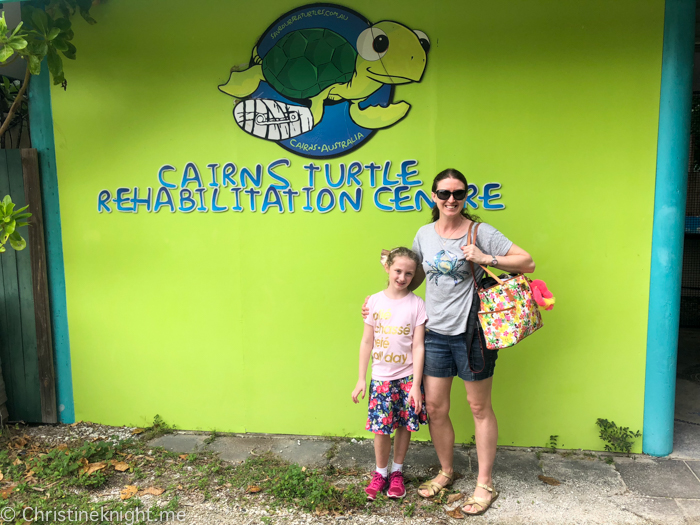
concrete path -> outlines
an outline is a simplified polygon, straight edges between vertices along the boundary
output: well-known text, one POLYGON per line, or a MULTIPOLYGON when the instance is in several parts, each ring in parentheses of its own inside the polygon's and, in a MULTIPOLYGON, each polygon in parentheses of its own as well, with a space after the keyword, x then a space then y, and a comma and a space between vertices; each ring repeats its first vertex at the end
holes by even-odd
MULTIPOLYGON (((564 452, 552 454, 539 450, 519 448, 499 448, 494 471, 494 483, 501 495, 496 508, 476 520, 482 523, 593 524, 700 524, 700 461, 684 459, 662 459, 639 455, 631 457, 615 457, 612 465, 604 461, 605 455, 564 452), (546 476, 561 482, 558 486, 547 485, 537 477, 546 476)), ((222 459, 233 462, 243 462, 251 452, 271 451, 289 461, 308 467, 323 467, 330 463, 334 466, 370 470, 374 466, 372 441, 337 440, 300 436, 225 435, 206 445, 207 434, 178 432, 154 440, 150 444, 180 453, 208 450, 218 453, 222 459)), ((439 466, 431 444, 412 443, 405 466, 407 472, 420 477, 434 474, 439 466)), ((473 492, 478 463, 474 449, 458 447, 455 451, 455 469, 464 476, 455 482, 455 489, 468 493, 473 492)), ((453 521, 446 516, 437 523, 453 521)))

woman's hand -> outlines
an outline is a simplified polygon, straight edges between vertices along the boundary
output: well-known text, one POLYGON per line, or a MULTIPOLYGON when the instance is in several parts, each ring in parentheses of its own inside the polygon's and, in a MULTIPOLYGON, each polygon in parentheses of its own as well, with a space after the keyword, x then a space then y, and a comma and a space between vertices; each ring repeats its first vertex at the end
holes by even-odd
POLYGON ((462 251, 466 260, 478 264, 486 266, 490 264, 492 259, 491 256, 484 254, 476 245, 473 244, 469 245, 460 247, 462 251))
POLYGON ((358 397, 361 392, 363 400, 365 398, 366 384, 366 380, 360 378, 357 383, 355 388, 352 393, 352 400, 356 405, 359 401, 358 397))
POLYGON ((365 300, 362 307, 362 315, 363 319, 366 319, 369 314, 369 309, 367 305, 370 296, 366 296, 365 300))
POLYGON ((422 395, 419 387, 414 384, 409 393, 408 397, 408 401, 409 405, 413 407, 416 414, 420 413, 422 406, 422 395))

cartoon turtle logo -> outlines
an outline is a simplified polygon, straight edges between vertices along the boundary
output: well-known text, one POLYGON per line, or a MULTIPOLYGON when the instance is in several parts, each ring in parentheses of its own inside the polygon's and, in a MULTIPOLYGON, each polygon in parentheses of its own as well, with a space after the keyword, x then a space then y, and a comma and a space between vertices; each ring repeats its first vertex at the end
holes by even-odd
POLYGON ((394 85, 420 82, 425 71, 430 42, 426 34, 393 21, 383 21, 373 24, 354 11, 332 4, 313 4, 301 7, 282 16, 267 29, 256 45, 248 68, 241 71, 232 70, 229 81, 218 88, 223 92, 237 99, 233 113, 235 121, 242 130, 253 136, 276 142, 294 153, 308 157, 332 157, 346 153, 362 144, 378 130, 394 125, 406 116, 411 106, 405 101, 393 102, 394 85))

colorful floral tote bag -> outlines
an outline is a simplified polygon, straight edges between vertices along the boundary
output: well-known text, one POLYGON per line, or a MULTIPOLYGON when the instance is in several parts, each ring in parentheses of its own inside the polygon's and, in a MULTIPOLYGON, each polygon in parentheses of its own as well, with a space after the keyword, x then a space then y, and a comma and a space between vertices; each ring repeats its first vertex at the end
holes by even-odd
MULTIPOLYGON (((537 303, 533 299, 529 280, 525 275, 521 274, 502 280, 487 268, 481 265, 485 272, 495 280, 496 284, 487 288, 483 288, 476 282, 474 269, 474 265, 470 262, 473 279, 480 299, 480 309, 478 316, 484 332, 487 348, 492 350, 506 348, 514 345, 543 326, 537 303)), ((477 222, 472 238, 472 232, 470 228, 467 244, 475 244, 479 225, 477 222)))

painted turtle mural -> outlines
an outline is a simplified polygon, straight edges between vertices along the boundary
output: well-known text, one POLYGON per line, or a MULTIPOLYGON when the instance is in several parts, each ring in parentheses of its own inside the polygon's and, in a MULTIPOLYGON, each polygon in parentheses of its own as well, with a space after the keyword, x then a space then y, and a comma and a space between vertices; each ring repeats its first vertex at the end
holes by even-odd
POLYGON ((393 86, 421 81, 425 71, 430 42, 426 34, 393 21, 383 21, 373 24, 354 11, 333 4, 314 4, 301 7, 281 17, 267 29, 253 50, 249 67, 241 71, 232 71, 228 82, 218 87, 221 91, 235 98, 234 118, 239 127, 250 135, 275 142, 298 154, 311 157, 330 157, 346 153, 361 144, 378 130, 394 125, 407 115, 411 105, 404 101, 393 102, 393 86))

